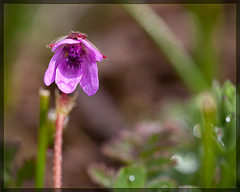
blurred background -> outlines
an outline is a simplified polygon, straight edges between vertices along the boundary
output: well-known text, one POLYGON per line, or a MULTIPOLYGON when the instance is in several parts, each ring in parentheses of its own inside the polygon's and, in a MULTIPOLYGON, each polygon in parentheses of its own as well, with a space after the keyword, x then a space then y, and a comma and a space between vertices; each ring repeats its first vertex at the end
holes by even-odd
MULTIPOLYGON (((226 115, 222 121, 218 114, 218 106, 216 112, 216 125, 213 133, 221 149, 213 150, 212 160, 204 159, 206 146, 205 140, 201 137, 202 109, 199 105, 199 98, 209 98, 209 93, 217 87, 220 91, 221 98, 225 98, 224 93, 228 98, 236 100, 234 93, 236 58, 236 18, 235 5, 208 4, 204 5, 157 4, 145 5, 97 4, 50 4, 46 5, 30 4, 4 4, 4 139, 5 159, 4 163, 5 179, 5 185, 9 187, 35 187, 33 172, 22 174, 28 170, 34 169, 29 160, 35 161, 37 157, 39 114, 39 89, 44 88, 50 90, 50 109, 54 109, 55 105, 54 91, 58 87, 53 83, 48 87, 44 86, 43 78, 49 62, 54 53, 46 46, 59 36, 67 35, 71 31, 78 31, 86 33, 89 40, 109 58, 98 63, 100 87, 98 91, 94 96, 88 97, 79 86, 75 92, 79 93, 75 107, 71 113, 63 137, 63 187, 78 187, 119 186, 124 185, 124 181, 118 181, 121 175, 118 170, 125 167, 129 171, 132 166, 141 166, 140 173, 144 172, 143 182, 135 187, 152 186, 179 186, 234 187, 236 182, 234 174, 235 142, 235 130, 225 131, 226 115), (215 168, 210 175, 208 181, 199 181, 199 176, 207 172, 201 173, 201 167, 208 166, 203 162, 212 162, 215 168), (151 162, 154 155, 167 161, 159 161, 150 168, 146 166, 146 156, 151 162), (152 148, 150 142, 162 141, 159 148, 157 143, 152 148), (155 140, 142 139, 147 135, 154 136, 155 140), (232 159, 224 159, 231 153, 232 159), (142 153, 143 146, 147 146, 146 151, 142 153), (159 157, 155 152, 165 155, 159 157), (213 79, 219 83, 212 84, 213 79), (163 147, 168 148, 162 152, 163 147), (162 169, 157 169, 160 164, 162 169)), ((47 152, 44 187, 52 187, 53 147, 50 141, 47 152)), ((231 104, 229 118, 235 118, 235 109, 231 104)), ((215 102, 216 106, 221 105, 221 100, 215 102)), ((235 126, 234 122, 231 127, 235 126)))

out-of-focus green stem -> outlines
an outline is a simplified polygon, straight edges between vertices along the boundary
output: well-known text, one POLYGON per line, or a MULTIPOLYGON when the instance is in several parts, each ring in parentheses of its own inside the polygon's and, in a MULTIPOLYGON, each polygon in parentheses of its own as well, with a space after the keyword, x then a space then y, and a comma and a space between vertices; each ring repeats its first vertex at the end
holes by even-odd
POLYGON ((235 187, 236 185, 236 146, 235 144, 234 148, 228 150, 226 156, 226 161, 222 161, 221 164, 221 177, 219 182, 219 186, 216 187, 223 188, 228 188, 235 187))
POLYGON ((39 90, 40 98, 40 119, 39 123, 38 142, 38 154, 37 158, 36 171, 35 184, 36 188, 42 188, 44 183, 45 166, 46 158, 46 152, 48 140, 48 135, 47 137, 48 132, 48 128, 47 115, 49 107, 49 100, 50 92, 46 90, 41 89, 39 90))
POLYGON ((193 60, 179 41, 168 27, 160 17, 147 5, 135 5, 121 4, 134 18, 137 22, 150 36, 159 47, 165 54, 174 68, 182 79, 183 81, 190 90, 195 93, 204 90, 210 86, 210 82, 208 82, 206 78, 194 62, 193 60))
POLYGON ((202 136, 203 152, 202 173, 202 187, 206 188, 215 187, 213 186, 214 178, 214 172, 216 167, 215 156, 216 154, 214 144, 214 130, 216 123, 216 106, 215 101, 212 95, 210 94, 206 94, 203 98, 203 104, 202 108, 203 116, 203 121, 202 126, 203 124, 202 136))
POLYGON ((216 36, 216 32, 218 25, 222 20, 222 4, 187 4, 186 7, 190 12, 189 17, 191 18, 194 29, 194 40, 193 57, 196 63, 200 67, 202 71, 211 83, 213 78, 218 79, 219 75, 219 64, 220 62, 218 56, 218 50, 215 46, 214 41, 214 37, 216 36))
MULTIPOLYGON (((237 92, 236 97, 237 95, 236 110, 237 110, 236 113, 237 114, 239 115, 236 115, 238 127, 236 132, 237 134, 237 142, 236 140, 237 146, 240 146, 240 131, 239 127, 240 119, 240 91, 240 79, 238 75, 237 83, 238 81, 237 86, 237 92)), ((236 172, 237 184, 237 188, 240 188, 240 163, 239 158, 240 160, 240 154, 238 150, 237 156, 238 162, 237 160, 236 167, 237 167, 236 172)), ((237 70, 238 72, 240 68, 238 64, 237 66, 237 70)))

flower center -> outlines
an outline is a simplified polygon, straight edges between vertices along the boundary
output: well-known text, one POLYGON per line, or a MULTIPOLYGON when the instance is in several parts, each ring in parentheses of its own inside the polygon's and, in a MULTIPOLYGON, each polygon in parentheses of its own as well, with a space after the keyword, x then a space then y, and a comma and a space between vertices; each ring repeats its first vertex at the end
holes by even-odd
POLYGON ((81 64, 83 61, 80 57, 82 51, 80 46, 79 44, 77 45, 71 45, 69 46, 67 52, 68 50, 68 57, 66 58, 66 62, 68 69, 71 69, 72 67, 76 70, 80 70, 81 68, 81 64))

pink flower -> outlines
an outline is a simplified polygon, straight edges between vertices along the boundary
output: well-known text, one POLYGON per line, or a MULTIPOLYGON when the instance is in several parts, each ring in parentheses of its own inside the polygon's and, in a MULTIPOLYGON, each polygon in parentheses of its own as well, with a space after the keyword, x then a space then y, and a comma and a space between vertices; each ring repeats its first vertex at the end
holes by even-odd
POLYGON ((79 32, 71 32, 69 35, 62 38, 49 45, 52 49, 52 52, 55 52, 54 56, 53 56, 45 73, 44 79, 44 83, 48 86, 55 81, 56 84, 61 91, 67 94, 71 93, 75 90, 78 83, 80 83, 80 85, 86 94, 90 96, 95 94, 97 92, 99 85, 98 73, 98 69, 96 61, 100 61, 104 58, 107 58, 94 46, 86 39, 86 35, 79 32))

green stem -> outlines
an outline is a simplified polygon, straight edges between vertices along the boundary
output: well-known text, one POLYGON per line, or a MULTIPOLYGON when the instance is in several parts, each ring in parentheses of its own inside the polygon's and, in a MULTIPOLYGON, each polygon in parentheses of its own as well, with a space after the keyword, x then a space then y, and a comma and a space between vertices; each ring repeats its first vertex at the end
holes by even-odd
POLYGON ((38 142, 38 154, 37 158, 35 184, 36 188, 42 188, 44 183, 45 166, 46 158, 46 153, 47 145, 48 139, 47 141, 48 135, 47 137, 48 132, 47 113, 48 113, 49 103, 49 98, 50 94, 49 91, 41 89, 39 90, 40 98, 40 119, 39 123, 38 142))
POLYGON ((190 12, 189 16, 192 21, 193 29, 195 29, 193 35, 194 46, 193 49, 193 57, 200 68, 207 78, 210 83, 213 78, 218 79, 219 77, 219 64, 220 62, 218 56, 218 50, 215 46, 214 39, 215 41, 215 36, 219 34, 219 29, 218 26, 222 20, 222 4, 188 4, 185 6, 190 12), (216 35, 216 29, 218 32, 216 35))
MULTIPOLYGON (((237 117, 236 121, 239 127, 240 118, 240 114, 239 116, 240 112, 240 85, 239 81, 240 79, 238 79, 237 87, 236 91, 237 89, 237 95, 236 93, 237 99, 236 114, 238 114, 237 117)), ((236 153, 238 161, 236 163, 236 167, 237 167, 236 171, 237 187, 238 188, 240 188, 240 160, 239 162, 240 157, 240 153, 239 151, 236 153)), ((237 134, 236 138, 237 138, 236 142, 237 146, 240 146, 240 130, 238 126, 236 133, 237 134)), ((238 72, 240 68, 238 64, 237 69, 238 72)))
POLYGON ((165 54, 174 68, 191 92, 196 93, 206 89, 210 87, 210 83, 208 82, 206 78, 194 62, 190 55, 186 51, 180 42, 164 22, 149 6, 145 5, 133 5, 121 4, 133 17, 137 22, 150 36, 158 46, 165 54))
POLYGON ((216 106, 215 101, 212 95, 208 94, 204 96, 203 101, 203 124, 202 122, 203 128, 202 140, 203 148, 203 152, 202 173, 202 187, 207 188, 214 187, 214 174, 216 166, 215 158, 216 154, 216 153, 214 145, 214 137, 215 139, 214 129, 216 125, 216 106))

